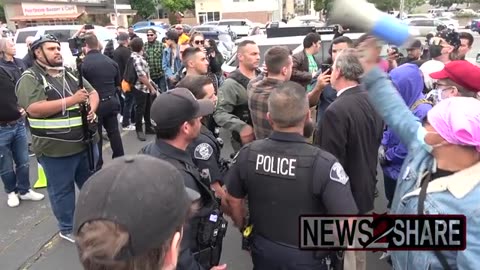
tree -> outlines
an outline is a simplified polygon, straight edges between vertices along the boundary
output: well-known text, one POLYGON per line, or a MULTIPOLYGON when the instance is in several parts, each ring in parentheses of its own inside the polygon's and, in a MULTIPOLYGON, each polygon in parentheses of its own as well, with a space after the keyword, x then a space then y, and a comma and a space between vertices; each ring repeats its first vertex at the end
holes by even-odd
POLYGON ((194 1, 192 0, 160 0, 160 2, 164 8, 165 8, 172 12, 176 12, 178 11, 182 12, 188 9, 194 9, 194 1))
POLYGON ((449 7, 453 5, 454 4, 460 4, 470 2, 474 2, 476 1, 472 1, 456 0, 430 0, 429 3, 430 5, 438 7, 449 7))
POLYGON ((137 15, 142 18, 145 19, 151 16, 156 13, 157 9, 156 8, 158 4, 158 0, 131 0, 132 9, 137 10, 137 15))

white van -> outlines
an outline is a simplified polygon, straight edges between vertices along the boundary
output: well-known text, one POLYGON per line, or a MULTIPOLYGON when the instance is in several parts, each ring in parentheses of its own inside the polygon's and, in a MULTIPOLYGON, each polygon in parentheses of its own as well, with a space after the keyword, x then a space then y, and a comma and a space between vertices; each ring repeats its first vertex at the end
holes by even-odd
MULTIPOLYGON (((15 35, 14 39, 16 50, 16 58, 23 58, 27 54, 28 50, 27 46, 25 42, 27 37, 32 36, 36 38, 41 37, 39 36, 50 34, 54 36, 60 41, 61 47, 61 51, 64 61, 64 65, 72 68, 76 68, 75 58, 72 54, 69 48, 68 41, 82 26, 80 25, 50 25, 46 26, 37 26, 18 29, 15 35)), ((116 35, 104 27, 95 25, 94 32, 104 48, 108 40, 112 39, 116 42, 116 35)))

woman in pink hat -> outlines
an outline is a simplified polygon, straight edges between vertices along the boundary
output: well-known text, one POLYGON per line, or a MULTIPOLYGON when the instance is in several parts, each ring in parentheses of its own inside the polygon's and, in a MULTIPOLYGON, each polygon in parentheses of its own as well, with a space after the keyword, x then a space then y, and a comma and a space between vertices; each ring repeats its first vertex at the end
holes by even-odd
MULTIPOLYGON (((478 269, 477 265, 480 260, 480 236, 478 232, 480 222, 480 100, 468 97, 458 97, 446 99, 440 102, 429 111, 423 124, 414 116, 388 79, 386 74, 379 69, 376 63, 378 55, 375 50, 375 41, 369 38, 359 46, 359 56, 365 71, 363 82, 370 95, 371 101, 388 125, 399 137, 402 142, 409 150, 398 179, 391 210, 391 214, 424 215, 422 214, 461 215, 466 216, 466 249, 434 251, 389 251, 394 269, 478 269)), ((435 238, 426 240, 436 242, 435 238)))

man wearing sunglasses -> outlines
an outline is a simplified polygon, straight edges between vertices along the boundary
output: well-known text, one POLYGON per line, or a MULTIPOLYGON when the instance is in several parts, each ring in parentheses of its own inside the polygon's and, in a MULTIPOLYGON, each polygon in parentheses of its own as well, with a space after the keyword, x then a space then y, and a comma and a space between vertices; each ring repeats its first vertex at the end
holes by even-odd
POLYGON ((436 72, 430 74, 430 78, 438 80, 434 85, 435 90, 433 90, 435 102, 438 103, 444 99, 461 96, 464 97, 478 97, 478 93, 480 90, 480 83, 478 79, 480 75, 480 68, 470 62, 463 60, 458 60, 447 63, 442 71, 436 72))
POLYGON ((150 74, 151 78, 159 87, 162 93, 166 91, 166 83, 163 69, 162 68, 162 61, 164 46, 161 42, 157 40, 157 35, 155 29, 149 29, 147 32, 147 41, 144 45, 144 49, 147 61, 149 65, 150 69, 150 74))

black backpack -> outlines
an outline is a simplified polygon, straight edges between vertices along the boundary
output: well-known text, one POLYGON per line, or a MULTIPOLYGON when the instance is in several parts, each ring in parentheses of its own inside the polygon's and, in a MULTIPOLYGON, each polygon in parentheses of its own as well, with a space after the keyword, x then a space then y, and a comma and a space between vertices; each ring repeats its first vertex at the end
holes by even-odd
POLYGON ((123 92, 128 92, 132 90, 138 79, 138 77, 137 73, 135 69, 134 62, 135 61, 133 57, 130 57, 126 64, 125 70, 123 75, 122 88, 123 92))

